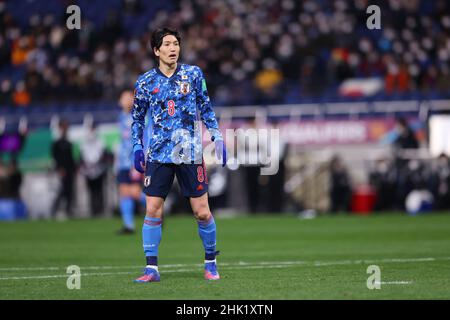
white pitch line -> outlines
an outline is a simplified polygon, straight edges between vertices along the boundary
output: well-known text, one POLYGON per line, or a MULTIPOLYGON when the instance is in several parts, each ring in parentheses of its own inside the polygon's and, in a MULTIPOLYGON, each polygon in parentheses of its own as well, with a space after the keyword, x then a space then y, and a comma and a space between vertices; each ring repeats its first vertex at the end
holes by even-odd
MULTIPOLYGON (((450 257, 444 257, 436 258, 428 257, 426 258, 408 258, 400 259, 396 258, 394 259, 364 260, 316 261, 274 261, 248 262, 240 261, 236 263, 220 263, 220 266, 233 266, 258 265, 271 265, 275 264, 280 265, 302 265, 325 266, 356 264, 390 263, 427 262, 450 260, 450 257)), ((41 271, 62 270, 66 270, 66 267, 8 267, 4 268, 0 268, 0 272, 3 271, 41 271)), ((80 266, 81 269, 86 270, 119 269, 144 268, 140 265, 138 266, 80 266)), ((165 265, 160 265, 160 268, 196 267, 202 267, 204 264, 169 264, 165 265)))
MULTIPOLYGON (((35 276, 13 277, 8 277, 0 278, 0 280, 22 280, 39 279, 62 278, 67 278, 71 274, 63 274, 59 275, 55 275, 35 276)), ((244 266, 226 267, 225 270, 242 269, 252 269, 273 268, 286 268, 294 265, 276 265, 252 266, 244 266)), ((105 276, 109 275, 132 274, 136 274, 136 272, 110 272, 106 273, 82 273, 79 275, 83 277, 88 276, 105 276)), ((168 273, 191 272, 198 271, 198 269, 178 269, 174 270, 166 270, 159 272, 162 274, 168 273)))
MULTIPOLYGON (((442 260, 450 260, 450 257, 444 257, 440 258, 419 258, 397 259, 365 260, 348 260, 324 262, 317 261, 315 262, 300 261, 262 262, 256 262, 254 263, 241 261, 237 263, 221 263, 219 267, 227 269, 252 269, 275 268, 285 268, 303 265, 311 265, 316 267, 325 266, 357 264, 363 264, 378 263, 382 262, 386 263, 399 262, 403 263, 416 262, 426 262, 442 260)), ((70 274, 62 274, 58 275, 27 276, 3 277, 0 280, 15 280, 38 279, 44 279, 68 277, 70 274)), ((88 266, 79 268, 84 270, 87 269, 91 270, 96 269, 121 269, 142 268, 142 266, 88 266)), ((4 268, 0 270, 8 269, 8 271, 25 270, 65 270, 65 268, 59 267, 49 267, 47 268, 4 268)), ((131 274, 136 272, 126 272, 87 273, 81 273, 82 276, 103 276, 108 275, 131 274)), ((204 264, 173 264, 171 265, 161 265, 160 268, 167 268, 188 267, 201 268, 204 264)), ((198 269, 189 268, 189 269, 164 270, 160 273, 187 272, 198 271, 198 269)), ((391 283, 387 282, 380 284, 397 284, 395 281, 391 283)), ((398 282, 398 284, 407 284, 398 282)))
MULTIPOLYGON (((56 270, 65 270, 67 269, 64 267, 11 267, 9 268, 0 268, 0 271, 35 271, 56 270)), ((118 269, 122 269, 143 268, 143 264, 138 266, 84 266, 86 267, 80 266, 81 269, 86 270, 118 269)), ((270 262, 258 262, 255 264, 262 265, 269 265, 273 264, 284 265, 295 265, 306 264, 306 261, 286 261, 276 262, 272 261, 270 262)), ((169 264, 167 265, 160 265, 159 268, 167 268, 192 267, 203 267, 205 264, 169 264)), ((248 262, 243 262, 241 261, 237 263, 220 263, 221 266, 240 266, 253 265, 256 263, 248 262)))
MULTIPOLYGON (((70 276, 72 274, 61 274, 59 275, 55 275, 35 276, 13 277, 0 278, 0 280, 19 280, 36 279, 40 279, 61 278, 66 278, 70 276)), ((101 276, 110 275, 127 274, 131 274, 135 272, 113 272, 111 273, 82 273, 79 275, 84 276, 101 276)))
POLYGON ((388 285, 407 285, 412 284, 412 281, 389 281, 387 282, 375 282, 375 284, 388 285))

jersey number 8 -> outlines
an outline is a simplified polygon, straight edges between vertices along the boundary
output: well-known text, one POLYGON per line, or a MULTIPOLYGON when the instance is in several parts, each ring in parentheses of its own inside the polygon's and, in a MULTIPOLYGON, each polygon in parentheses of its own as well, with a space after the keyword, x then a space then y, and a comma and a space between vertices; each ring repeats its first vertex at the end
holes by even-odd
POLYGON ((172 116, 175 114, 175 102, 173 100, 169 100, 168 103, 168 113, 171 117, 172 116))

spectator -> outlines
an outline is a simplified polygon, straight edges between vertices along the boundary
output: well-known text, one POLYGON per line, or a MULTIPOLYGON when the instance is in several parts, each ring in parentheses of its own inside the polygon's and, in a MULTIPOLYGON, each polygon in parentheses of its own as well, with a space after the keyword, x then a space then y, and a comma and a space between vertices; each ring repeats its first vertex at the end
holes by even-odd
POLYGON ((277 92, 277 88, 280 84, 282 80, 282 74, 272 63, 268 63, 266 68, 257 73, 255 77, 255 84, 257 88, 264 98, 262 101, 275 102, 279 95, 279 92, 277 92))
POLYGON ((259 150, 262 146, 257 136, 257 124, 255 119, 252 119, 247 130, 247 134, 240 134, 237 138, 237 156, 243 172, 245 176, 246 187, 249 210, 252 214, 263 208, 261 206, 262 187, 260 171, 261 169, 259 154, 266 154, 259 150), (253 132, 253 134, 249 133, 253 132))
POLYGON ((369 175, 369 183, 374 189, 377 195, 375 204, 374 209, 378 211, 386 210, 394 208, 395 202, 396 175, 395 167, 391 165, 387 159, 383 158, 377 160, 374 169, 369 175))
POLYGON ((8 192, 9 194, 8 181, 8 173, 7 166, 4 164, 3 159, 4 158, 0 157, 0 198, 7 198, 8 192))
POLYGON ((74 215, 72 206, 73 200, 73 194, 74 180, 76 168, 76 163, 73 155, 72 144, 68 139, 67 135, 69 127, 69 123, 65 120, 61 120, 59 124, 60 133, 61 135, 59 139, 52 144, 51 152, 55 165, 55 169, 58 175, 60 182, 60 189, 53 205, 53 213, 55 216, 62 200, 65 200, 65 213, 70 216, 74 215))
POLYGON ((410 88, 410 82, 408 70, 404 64, 400 65, 400 66, 393 62, 388 65, 388 73, 385 79, 386 87, 385 89, 388 94, 397 93, 402 93, 407 92, 410 88))
MULTIPOLYGON (((279 144, 275 146, 278 147, 277 154, 272 150, 270 148, 271 144, 268 144, 269 148, 271 162, 277 162, 278 167, 278 171, 274 174, 268 176, 268 190, 267 203, 268 211, 277 213, 282 211, 285 207, 284 203, 285 201, 285 195, 284 188, 286 176, 286 169, 285 160, 287 155, 289 151, 289 147, 283 136, 280 135, 279 140, 279 144)), ((274 129, 279 129, 279 122, 275 121, 272 124, 274 129)))
POLYGON ((5 79, 1 81, 0 86, 0 105, 5 105, 7 106, 12 104, 12 88, 11 81, 7 79, 5 79))
POLYGON ((395 164, 396 178, 396 207, 400 209, 404 209, 404 204, 406 197, 410 191, 417 187, 418 184, 422 184, 421 177, 422 173, 421 172, 422 166, 416 159, 410 159, 410 157, 405 154, 405 151, 419 148, 419 144, 412 129, 410 127, 407 120, 404 118, 396 118, 396 129, 397 136, 393 143, 393 151, 395 164))
POLYGON ((81 172, 85 177, 89 192, 91 216, 98 216, 102 214, 104 210, 104 196, 103 187, 106 174, 107 164, 106 166, 107 156, 104 144, 98 135, 94 122, 88 129, 84 140, 81 145, 81 172))
POLYGON ((16 85, 16 89, 13 94, 13 103, 17 106, 27 106, 31 103, 31 98, 29 93, 26 88, 25 83, 22 81, 16 85))
POLYGON ((437 191, 435 195, 436 202, 436 209, 443 210, 450 209, 450 159, 445 153, 441 153, 438 158, 437 169, 436 169, 438 185, 437 191))
POLYGON ((17 163, 17 159, 14 157, 12 157, 10 163, 8 170, 8 181, 7 185, 8 191, 8 198, 18 200, 20 200, 20 189, 22 182, 22 174, 19 168, 17 163))
MULTIPOLYGON (((10 60, 11 53, 10 51, 10 47, 2 33, 0 31, 0 68, 7 65, 10 60)), ((0 18, 1 20, 1 16, 0 18)))
POLYGON ((31 47, 31 39, 28 37, 24 36, 14 41, 12 48, 11 59, 12 64, 16 66, 17 66, 21 65, 25 63, 32 48, 31 47))
POLYGON ((334 213, 341 211, 345 212, 349 210, 350 199, 351 195, 351 184, 349 175, 347 169, 339 156, 335 156, 331 159, 330 166, 330 190, 331 212, 334 213))
POLYGON ((396 121, 396 128, 398 135, 397 139, 394 142, 394 146, 395 150, 400 151, 406 149, 415 149, 419 148, 419 144, 417 139, 413 131, 410 127, 406 119, 404 118, 398 118, 396 121))

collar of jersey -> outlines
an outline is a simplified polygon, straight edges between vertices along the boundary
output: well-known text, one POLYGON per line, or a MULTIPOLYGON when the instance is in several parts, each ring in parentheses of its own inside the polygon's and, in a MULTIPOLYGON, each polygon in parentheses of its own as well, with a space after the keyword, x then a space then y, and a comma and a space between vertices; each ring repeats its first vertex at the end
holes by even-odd
POLYGON ((181 68, 181 64, 179 63, 177 63, 177 67, 175 71, 172 76, 168 77, 162 73, 158 66, 156 67, 155 68, 157 73, 162 76, 166 78, 171 79, 178 73, 181 68))

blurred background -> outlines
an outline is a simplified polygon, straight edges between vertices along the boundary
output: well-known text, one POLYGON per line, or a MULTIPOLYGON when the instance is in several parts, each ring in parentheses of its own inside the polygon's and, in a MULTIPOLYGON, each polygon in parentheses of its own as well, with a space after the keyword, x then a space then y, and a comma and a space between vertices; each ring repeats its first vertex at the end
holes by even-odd
MULTIPOLYGON (((205 74, 211 99, 223 131, 228 128, 280 129, 280 156, 271 160, 280 163, 276 175, 260 175, 261 165, 232 165, 224 169, 208 164, 210 202, 214 213, 225 215, 252 213, 293 213, 305 218, 334 213, 363 214, 399 211, 411 214, 450 209, 450 2, 443 0, 399 0, 379 1, 353 0, 248 0, 183 0, 145 1, 141 0, 81 1, 49 0, 0 0, 0 220, 31 219, 65 217, 69 209, 74 217, 111 216, 118 215, 117 152, 120 141, 118 118, 120 113, 119 96, 125 90, 132 89, 138 76, 155 66, 148 42, 153 29, 164 25, 181 31, 181 62, 200 66, 205 74), (65 190, 72 195, 55 208, 55 201, 65 183, 58 173, 52 148, 64 130, 67 134, 71 156, 66 162, 73 175, 73 189, 65 190), (83 149, 86 142, 94 136, 100 139, 103 151, 97 162, 99 173, 94 202, 89 191, 89 174, 84 166, 83 149), (381 9, 381 29, 369 30, 366 26, 368 5, 378 4, 381 9), (81 8, 81 29, 68 30, 66 8, 74 3, 81 8)), ((167 202, 166 213, 188 212, 187 202, 180 195, 175 184, 167 202)), ((237 137, 236 149, 228 151, 230 156, 238 155, 237 150, 252 150, 248 143, 237 137)), ((258 148, 268 148, 264 141, 256 141, 258 148)), ((143 214, 146 210, 139 205, 135 212, 143 214)))

